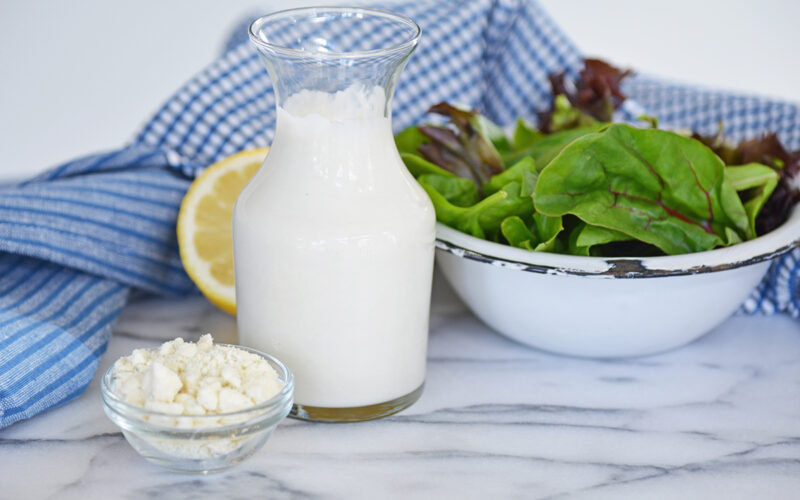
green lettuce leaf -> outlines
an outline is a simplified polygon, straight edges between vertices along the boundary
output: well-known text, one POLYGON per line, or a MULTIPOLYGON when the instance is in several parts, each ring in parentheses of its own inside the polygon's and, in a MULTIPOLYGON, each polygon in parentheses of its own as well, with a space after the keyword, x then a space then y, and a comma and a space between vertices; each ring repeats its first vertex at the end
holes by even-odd
POLYGON ((777 186, 780 179, 780 174, 772 168, 758 163, 750 163, 745 165, 735 166, 726 166, 725 171, 725 178, 737 192, 744 192, 740 195, 744 200, 744 206, 749 221, 747 239, 756 238, 756 219, 767 201, 777 186))
POLYGON ((488 196, 498 191, 511 182, 517 181, 523 188, 523 196, 530 196, 533 192, 538 174, 534 159, 527 157, 522 159, 503 172, 490 178, 488 182, 482 186, 482 191, 484 196, 488 196))
POLYGON ((458 207, 468 207, 477 203, 479 199, 477 188, 475 184, 472 180, 450 175, 425 174, 418 177, 418 182, 427 184, 438 192, 449 202, 458 207))
POLYGON ((512 145, 504 131, 496 124, 484 116, 476 113, 472 119, 471 124, 478 133, 489 140, 498 152, 509 151, 513 149, 512 145))
POLYGON ((564 250, 561 247, 560 242, 557 238, 564 229, 563 220, 561 216, 553 217, 547 216, 537 212, 533 216, 534 225, 533 227, 540 243, 534 249, 538 251, 551 252, 560 252, 564 250))
POLYGON ((528 224, 519 216, 509 216, 501 222, 501 233, 509 245, 533 251, 552 252, 558 252, 563 250, 559 244, 557 237, 563 229, 561 217, 553 218, 534 213, 532 226, 528 224))
POLYGON ((575 129, 559 132, 545 136, 541 139, 536 141, 527 148, 514 151, 503 156, 503 160, 506 165, 511 165, 526 157, 533 158, 539 170, 543 169, 554 158, 569 144, 575 140, 588 134, 596 132, 606 126, 606 124, 599 124, 595 126, 575 129))
POLYGON ((534 209, 532 197, 531 196, 530 187, 517 181, 513 181, 505 185, 498 191, 490 195, 489 197, 502 193, 503 199, 484 210, 480 217, 480 223, 486 234, 486 238, 494 241, 498 241, 501 234, 501 225, 503 220, 508 217, 514 215, 523 216, 532 214, 534 209))
POLYGON ((614 230, 592 225, 581 223, 572 230, 570 234, 568 249, 569 253, 575 255, 584 256, 597 255, 592 251, 595 246, 608 244, 614 242, 629 241, 633 239, 631 236, 614 230))
POLYGON ((546 135, 527 123, 523 118, 518 118, 513 133, 513 147, 510 151, 520 151, 531 147, 538 142, 546 137, 546 135))
POLYGON ((550 117, 550 122, 549 126, 552 133, 579 128, 595 126, 599 123, 595 118, 573 107, 567 97, 562 94, 555 96, 553 104, 554 108, 550 117))
POLYGON ((401 153, 401 158, 405 164, 410 173, 416 178, 422 175, 431 174, 454 177, 456 176, 452 173, 443 169, 435 164, 424 159, 416 154, 406 153, 401 153))
POLYGON ((438 221, 453 228, 479 238, 486 239, 486 233, 481 224, 481 218, 485 216, 485 213, 497 205, 503 203, 508 196, 506 191, 501 190, 469 207, 460 207, 451 203, 433 186, 421 180, 420 184, 427 193, 434 206, 438 221))
POLYGON ((401 154, 406 153, 419 156, 419 147, 430 142, 430 139, 421 132, 419 126, 413 126, 403 130, 395 136, 395 142, 398 150, 401 154))
POLYGON ((530 229, 520 216, 510 216, 503 220, 501 224, 501 232, 508 244, 514 247, 533 251, 538 244, 538 239, 530 230, 530 229))

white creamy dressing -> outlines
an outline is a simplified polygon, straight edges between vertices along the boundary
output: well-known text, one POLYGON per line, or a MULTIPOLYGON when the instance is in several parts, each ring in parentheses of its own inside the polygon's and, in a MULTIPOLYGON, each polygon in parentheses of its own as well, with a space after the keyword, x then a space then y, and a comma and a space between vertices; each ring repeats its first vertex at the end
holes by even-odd
POLYGON ((278 112, 277 134, 263 166, 239 197, 234 216, 234 245, 239 343, 269 352, 285 362, 295 376, 295 402, 299 405, 336 408, 364 406, 389 401, 414 391, 424 382, 433 255, 435 214, 429 199, 403 165, 395 147, 389 118, 384 116, 385 94, 381 86, 368 89, 355 85, 334 94, 306 90, 290 96, 278 112))

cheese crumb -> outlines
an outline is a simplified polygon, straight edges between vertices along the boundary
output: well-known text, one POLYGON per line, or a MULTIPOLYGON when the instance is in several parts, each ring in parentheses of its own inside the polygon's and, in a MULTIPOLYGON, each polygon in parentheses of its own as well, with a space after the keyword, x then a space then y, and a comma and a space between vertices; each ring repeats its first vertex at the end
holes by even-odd
POLYGON ((112 370, 112 391, 125 402, 151 410, 172 415, 212 415, 244 410, 260 404, 276 395, 283 388, 277 374, 268 362, 260 356, 235 347, 215 345, 211 334, 205 334, 195 344, 179 338, 165 343, 155 350, 137 349, 129 356, 121 358, 116 362, 112 370))

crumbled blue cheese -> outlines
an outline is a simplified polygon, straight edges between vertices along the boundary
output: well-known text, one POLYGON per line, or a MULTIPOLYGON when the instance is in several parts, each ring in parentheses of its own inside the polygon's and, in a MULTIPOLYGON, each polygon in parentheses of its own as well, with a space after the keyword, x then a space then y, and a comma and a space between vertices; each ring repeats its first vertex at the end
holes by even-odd
POLYGON ((210 333, 201 337, 197 343, 186 342, 179 338, 165 343, 156 350, 137 349, 129 356, 120 358, 112 369, 113 393, 128 403, 159 412, 174 415, 203 415, 228 413, 253 407, 271 398, 281 390, 282 386, 277 374, 268 362, 258 355, 234 347, 215 345, 210 333))

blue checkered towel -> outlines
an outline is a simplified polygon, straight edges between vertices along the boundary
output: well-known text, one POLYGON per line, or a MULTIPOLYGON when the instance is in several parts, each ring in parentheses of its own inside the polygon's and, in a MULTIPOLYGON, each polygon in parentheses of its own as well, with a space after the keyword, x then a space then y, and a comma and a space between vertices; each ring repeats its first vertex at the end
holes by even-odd
MULTIPOLYGON (((178 258, 174 225, 179 204, 191 178, 203 167, 241 149, 267 145, 271 141, 275 122, 275 103, 269 78, 241 29, 224 55, 181 88, 148 122, 129 147, 67 163, 23 184, 0 188, 0 428, 77 397, 90 382, 130 288, 172 297, 195 292, 178 258)), ((402 77, 395 99, 394 124, 397 130, 422 120, 429 105, 444 100, 474 105, 500 124, 510 124, 518 115, 533 119, 550 101, 547 73, 566 68, 575 76, 582 59, 580 53, 535 2, 520 0, 473 0, 469 1, 417 1, 390 5, 392 9, 416 19, 423 28, 423 40, 402 77)), ((711 134, 722 119, 731 138, 738 139, 774 129, 788 148, 800 149, 800 108, 796 105, 666 83, 641 75, 627 83, 631 114, 643 108, 666 124, 690 127, 711 134)), ((742 308, 748 313, 787 311, 796 317, 800 314, 797 282, 800 252, 796 251, 774 263, 767 278, 742 308)))

